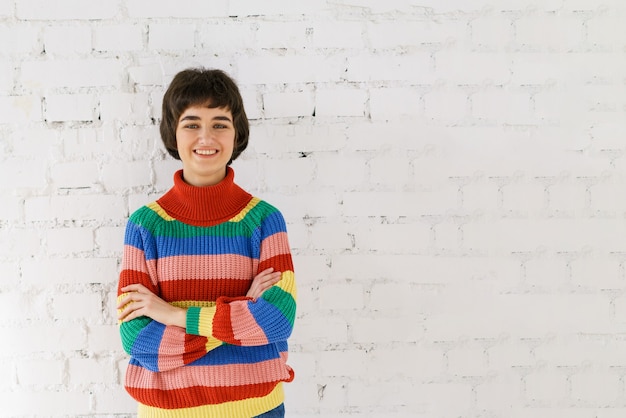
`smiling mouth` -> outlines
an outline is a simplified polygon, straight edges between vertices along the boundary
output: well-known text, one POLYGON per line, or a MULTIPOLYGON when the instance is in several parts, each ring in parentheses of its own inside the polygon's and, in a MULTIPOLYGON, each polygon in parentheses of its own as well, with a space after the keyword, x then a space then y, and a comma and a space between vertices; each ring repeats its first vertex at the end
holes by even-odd
POLYGON ((196 154, 203 155, 213 155, 217 153, 219 151, 215 150, 196 150, 194 151, 196 154))

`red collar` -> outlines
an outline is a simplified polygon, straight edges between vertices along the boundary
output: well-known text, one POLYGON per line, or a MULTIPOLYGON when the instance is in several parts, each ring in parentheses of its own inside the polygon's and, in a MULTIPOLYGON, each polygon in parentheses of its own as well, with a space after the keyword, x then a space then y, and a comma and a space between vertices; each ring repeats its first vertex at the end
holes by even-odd
POLYGON ((234 183, 234 171, 228 166, 226 177, 219 183, 213 186, 199 187, 190 185, 184 181, 181 169, 174 174, 174 186, 165 194, 157 202, 170 216, 184 223, 196 226, 212 226, 227 221, 242 211, 253 197, 234 183))

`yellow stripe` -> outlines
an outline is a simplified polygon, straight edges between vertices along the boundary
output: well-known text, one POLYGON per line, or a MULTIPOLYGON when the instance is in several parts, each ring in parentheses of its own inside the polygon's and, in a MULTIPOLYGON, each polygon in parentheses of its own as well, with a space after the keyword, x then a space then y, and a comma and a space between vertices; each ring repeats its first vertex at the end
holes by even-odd
POLYGON ((138 418, 166 418, 175 416, 181 418, 221 418, 225 417, 240 418, 254 417, 275 408, 284 402, 284 393, 282 383, 279 383, 273 391, 265 397, 259 398, 253 398, 214 405, 208 405, 190 408, 184 408, 173 410, 169 410, 138 404, 138 418))
POLYGON ((156 213, 163 219, 166 221, 174 221, 175 219, 167 214, 165 210, 155 201, 147 205, 145 205, 156 213))
POLYGON ((275 285, 280 288, 284 291, 290 294, 295 301, 297 298, 297 289, 295 285, 295 276, 293 271, 283 271, 281 280, 275 285))
POLYGON ((241 211, 235 216, 228 221, 231 222, 240 222, 248 213, 250 211, 261 201, 258 197, 253 197, 244 209, 241 211))
POLYGON ((178 301, 170 302, 171 305, 182 308, 195 307, 212 307, 216 305, 216 302, 212 301, 195 301, 189 300, 187 301, 178 301))

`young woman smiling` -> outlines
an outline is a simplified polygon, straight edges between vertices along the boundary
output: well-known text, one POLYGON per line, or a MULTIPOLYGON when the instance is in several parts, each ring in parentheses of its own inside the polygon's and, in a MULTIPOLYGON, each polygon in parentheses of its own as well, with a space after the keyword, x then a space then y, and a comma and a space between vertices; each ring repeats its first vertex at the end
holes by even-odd
POLYGON ((243 190, 234 183, 234 172, 230 165, 247 147, 249 128, 240 93, 234 81, 221 70, 189 69, 176 74, 165 94, 160 129, 162 140, 169 154, 182 161, 182 169, 175 173, 173 187, 158 200, 139 209, 130 216, 126 229, 123 259, 118 288, 118 310, 122 343, 130 358, 125 385, 130 395, 138 401, 139 417, 181 418, 198 417, 284 417, 282 383, 294 379, 294 372, 287 364, 287 340, 291 333, 295 316, 296 285, 284 218, 276 208, 243 190))

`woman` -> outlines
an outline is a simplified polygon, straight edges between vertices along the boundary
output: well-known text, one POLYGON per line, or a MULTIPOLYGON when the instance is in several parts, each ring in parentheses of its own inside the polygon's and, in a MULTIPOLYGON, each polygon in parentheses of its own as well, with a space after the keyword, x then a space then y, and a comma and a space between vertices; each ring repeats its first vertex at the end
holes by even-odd
POLYGON ((130 216, 126 229, 124 251, 118 290, 118 310, 122 343, 130 358, 125 385, 129 394, 139 402, 139 417, 284 417, 282 382, 293 381, 294 373, 287 363, 287 339, 291 333, 295 316, 296 287, 284 219, 276 208, 246 192, 234 183, 234 173, 230 165, 248 145, 249 126, 239 89, 231 78, 220 70, 188 69, 176 74, 164 97, 160 133, 167 151, 182 162, 182 169, 174 174, 174 186, 158 200, 139 209, 130 216))

